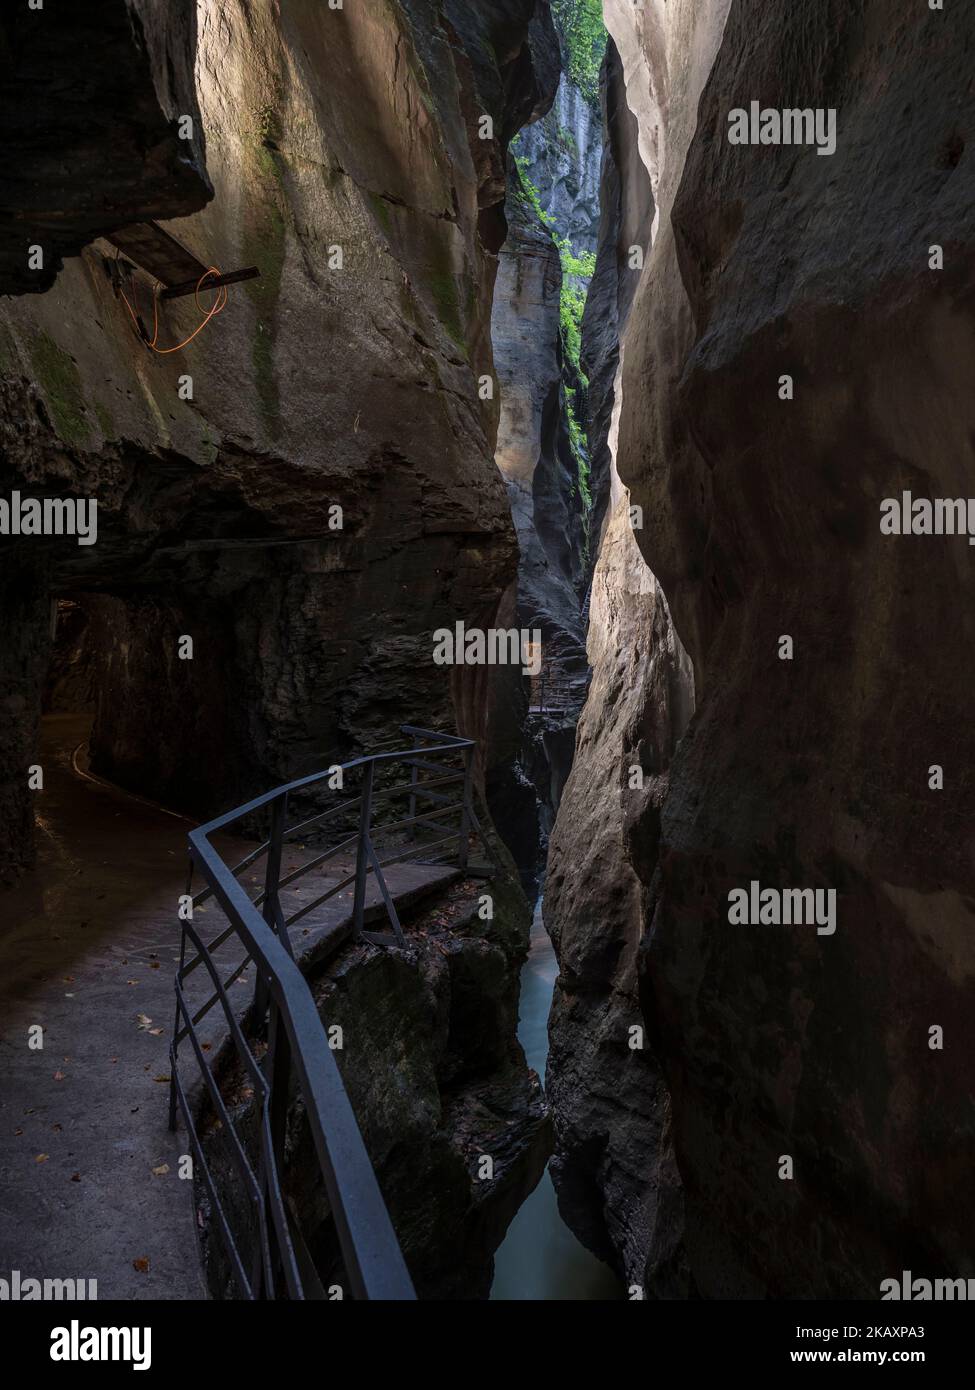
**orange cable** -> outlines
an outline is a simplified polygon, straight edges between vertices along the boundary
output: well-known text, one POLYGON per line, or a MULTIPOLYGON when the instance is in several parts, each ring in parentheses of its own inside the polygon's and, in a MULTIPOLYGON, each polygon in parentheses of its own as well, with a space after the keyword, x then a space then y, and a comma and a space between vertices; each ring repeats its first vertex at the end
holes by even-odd
POLYGON ((204 310, 200 300, 200 292, 204 281, 212 275, 219 276, 220 272, 217 267, 211 265, 201 276, 194 292, 197 308, 204 316, 195 330, 182 342, 172 347, 164 348, 157 347, 159 328, 158 303, 158 281, 154 293, 154 327, 153 336, 150 341, 145 335, 145 330, 140 327, 138 316, 130 304, 123 290, 119 286, 119 294, 135 325, 140 337, 150 349, 161 355, 166 355, 182 350, 199 334, 206 325, 224 309, 228 300, 227 286, 216 287, 216 297, 209 310, 204 310))

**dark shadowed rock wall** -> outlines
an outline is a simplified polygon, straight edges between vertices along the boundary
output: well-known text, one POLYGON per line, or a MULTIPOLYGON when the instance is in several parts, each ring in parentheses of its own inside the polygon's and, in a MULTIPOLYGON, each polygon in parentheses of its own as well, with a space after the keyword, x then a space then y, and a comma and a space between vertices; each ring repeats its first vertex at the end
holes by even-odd
POLYGON ((687 1285, 681 1257, 681 1194, 673 1169, 667 1089, 648 1041, 638 995, 637 961, 642 903, 641 867, 652 866, 660 808, 666 795, 668 762, 693 710, 693 679, 689 660, 674 632, 667 604, 634 539, 627 496, 614 469, 621 341, 641 271, 631 265, 631 248, 649 249, 654 207, 649 178, 639 154, 637 121, 627 107, 622 63, 614 42, 609 44, 602 76, 604 127, 600 245, 584 319, 583 361, 590 379, 589 447, 593 465, 593 533, 599 538, 589 605, 588 654, 593 673, 588 700, 580 719, 573 763, 551 840, 544 912, 560 965, 550 1024, 548 1088, 556 1124, 557 1148, 552 1167, 562 1213, 584 1243, 615 1266, 627 1281, 641 1283, 651 1247, 656 1253, 655 1291, 681 1292, 687 1285))
MULTIPOLYGON (((505 238, 506 144, 519 127, 548 108, 559 81, 558 49, 546 0, 488 0, 480 4, 371 0, 334 10, 316 0, 209 4, 46 6, 46 50, 29 55, 20 17, 0 89, 5 116, 31 92, 32 122, 21 112, 6 150, 2 203, 19 211, 0 223, 0 289, 45 289, 0 305, 1 493, 98 499, 98 543, 79 547, 73 537, 19 537, 0 546, 5 641, 0 659, 2 872, 13 873, 30 857, 32 807, 27 790, 51 642, 52 596, 79 600, 98 659, 91 758, 94 771, 166 805, 203 816, 364 749, 400 742, 403 721, 476 735, 481 789, 490 786, 520 733, 520 709, 495 671, 434 666, 434 628, 505 622, 514 599, 518 547, 494 453, 498 402, 481 398, 481 380, 495 375, 489 327, 498 251, 505 238), (151 215, 210 266, 258 266, 261 277, 233 287, 224 311, 182 350, 158 356, 143 346, 110 275, 114 252, 99 235, 151 215), (78 60, 65 91, 35 79, 44 55, 78 60), (45 246, 45 277, 25 279, 26 242, 45 246), (196 141, 183 148, 174 131, 180 114, 193 114, 196 141)), ((423 1294, 486 1294, 493 1248, 543 1166, 549 1139, 545 1104, 516 1040, 518 974, 531 918, 509 865, 493 884, 499 918, 488 928, 475 916, 444 942, 393 955, 362 946, 340 956, 323 1009, 375 1043, 354 1053, 347 1080, 423 1294), (475 1177, 479 1151, 497 1158, 497 1182, 475 1177)), ((192 296, 160 306, 157 342, 170 348, 200 322, 192 296)), ((134 311, 154 322, 149 280, 126 283, 134 311)), ((67 634, 55 668, 74 661, 67 634)))
POLYGON ((193 81, 197 31, 196 0, 85 0, 84 5, 56 1, 39 9, 11 5, 0 21, 0 123, 5 134, 0 166, 0 283, 5 294, 49 290, 66 257, 74 256, 95 237, 129 222, 158 217, 180 217, 199 211, 212 193, 205 169, 205 142, 193 81), (35 268, 28 263, 32 246, 43 250, 43 263, 35 268), (190 116, 193 129, 180 139, 178 117, 190 116))
MULTIPOLYGON (((914 3, 648 4, 640 14, 617 0, 607 5, 657 202, 657 235, 625 333, 618 473, 645 517, 635 541, 664 590, 694 666, 698 710, 673 755, 661 811, 632 821, 626 843, 637 882, 623 931, 609 919, 608 953, 638 949, 641 1015, 669 1092, 674 1154, 684 1193, 689 1286, 707 1297, 879 1297, 881 1280, 907 1268, 952 1277, 973 1274, 971 1206, 962 1198, 975 1152, 967 1062, 973 1051, 970 735, 970 550, 964 538, 880 534, 880 501, 889 496, 959 497, 972 493, 970 400, 973 208, 970 79, 973 15, 966 6, 938 12, 914 3), (818 935, 813 927, 730 926, 727 893, 751 882, 837 891, 836 934, 818 935), (729 145, 728 112, 755 99, 772 108, 836 108, 838 150, 729 145), (944 246, 944 271, 929 268, 931 245, 944 246), (795 400, 780 398, 781 375, 794 377, 795 400), (779 660, 781 636, 794 639, 794 660, 779 660), (932 766, 944 766, 944 791, 930 788, 932 766), (943 1050, 928 1045, 935 1025, 945 1029, 943 1050)), ((666 1294, 667 1242, 660 1233, 640 1282, 666 1294)), ((591 1203, 601 1233, 633 1270, 613 1216, 591 1203)), ((649 682, 642 717, 649 728, 674 706, 649 682)), ((620 649, 619 691, 639 681, 633 650, 620 649)), ((593 721, 607 721, 617 696, 594 685, 593 721)), ((595 896, 568 909, 565 933, 598 907, 595 896)), ((591 1116, 606 1105, 601 1090, 582 1072, 591 1116)), ((592 776, 620 758, 620 747, 592 754, 592 776)), ((599 1021, 579 990, 582 1027, 599 1021)), ((643 1198, 665 1173, 647 1172, 643 1198)), ((614 602, 635 613, 622 587, 614 602)))
POLYGON ((584 425, 588 414, 586 382, 568 347, 561 309, 563 271, 558 242, 568 243, 576 256, 596 250, 602 117, 563 70, 554 106, 521 134, 509 175, 506 206, 508 234, 501 251, 491 329, 501 402, 495 460, 504 477, 519 545, 516 613, 519 626, 540 634, 547 686, 534 685, 530 704, 523 700, 513 773, 497 800, 498 817, 527 884, 537 879, 572 758, 576 722, 586 686, 585 599, 591 573, 588 453, 582 432, 572 433, 570 412, 584 425), (573 683, 571 698, 552 701, 552 673, 573 683))
MULTIPOLYGON (((227 309, 181 352, 159 357, 142 346, 107 273, 113 250, 100 240, 69 261, 49 293, 5 302, 0 314, 5 486, 33 495, 98 496, 99 542, 86 548, 63 538, 33 546, 53 593, 100 595, 113 613, 92 749, 93 766, 135 790, 202 815, 391 736, 404 719, 445 727, 455 722, 448 671, 432 665, 432 630, 459 620, 486 627, 514 576, 517 552, 503 485, 493 464, 497 403, 479 399, 479 378, 493 373, 490 318, 497 250, 504 238, 505 142, 520 124, 547 108, 558 85, 558 50, 547 5, 511 0, 483 5, 365 4, 334 11, 311 0, 278 7, 238 3, 187 11, 144 2, 119 19, 105 2, 90 17, 102 44, 118 41, 109 66, 140 76, 139 103, 122 84, 104 119, 125 129, 143 163, 121 142, 54 99, 37 113, 35 140, 92 142, 95 152, 59 182, 41 167, 38 179, 75 241, 62 243, 25 193, 20 216, 56 255, 134 218, 155 214, 207 264, 259 266, 261 277, 231 289, 227 309), (183 192, 194 168, 172 125, 181 110, 194 111, 208 170, 183 192), (193 637, 193 662, 179 660, 175 640, 193 637), (195 65, 196 95, 172 94, 195 65), (173 57, 174 32, 197 49, 173 57), (480 139, 482 114, 494 120, 494 139, 480 139)), ((50 45, 79 52, 78 85, 91 96, 103 78, 97 44, 87 68, 80 12, 45 11, 50 45)), ((193 296, 161 306, 159 345, 177 344, 199 323, 193 296)), ((493 730, 462 692, 458 702, 491 768, 493 730)), ((148 282, 128 287, 145 320, 153 320, 148 282)), ((30 542, 21 540, 0 562, 15 568, 30 542)), ((26 288, 12 270, 6 288, 26 288)))

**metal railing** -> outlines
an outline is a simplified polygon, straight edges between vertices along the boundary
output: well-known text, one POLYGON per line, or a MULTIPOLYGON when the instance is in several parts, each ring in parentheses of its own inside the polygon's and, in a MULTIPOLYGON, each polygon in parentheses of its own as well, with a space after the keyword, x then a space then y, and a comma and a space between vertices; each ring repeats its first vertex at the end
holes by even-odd
MULTIPOLYGON (((349 928, 354 938, 382 945, 404 945, 405 935, 383 869, 408 861, 468 868, 470 838, 476 833, 487 850, 472 799, 473 741, 403 725, 414 746, 366 755, 275 789, 189 833, 190 880, 180 915, 182 927, 171 1060, 170 1129, 181 1113, 210 1206, 211 1225, 220 1235, 228 1277, 244 1299, 326 1297, 304 1233, 282 1187, 296 1088, 316 1153, 352 1296, 375 1299, 414 1299, 414 1290, 310 986, 296 963, 290 930, 354 885, 349 928), (226 862, 214 838, 259 816, 269 817, 268 837, 232 867, 226 862), (345 794, 348 781, 359 781, 358 794, 288 826, 288 805, 325 781, 345 794), (317 836, 331 820, 339 827, 339 840, 282 876, 282 860, 287 842, 317 836), (332 862, 337 877, 311 900, 284 911, 296 883, 332 862), (228 1034, 209 1063, 199 1025, 219 1005, 228 1034), (219 907, 228 924, 205 942, 195 913, 210 900, 219 907), (227 1142, 227 1173, 219 1174, 208 1156, 208 1135, 219 1131, 227 1142), (189 1042, 199 1075, 194 1091, 180 1073, 179 1047, 189 1042), (376 807, 405 798, 409 814, 379 822, 376 807), (264 859, 263 883, 251 898, 241 877, 264 859), (244 955, 230 971, 216 965, 213 954, 226 946, 244 955), (385 912, 391 932, 368 931, 369 912, 385 912), (370 874, 382 901, 366 910, 370 874), (227 1077, 234 1075, 247 1103, 235 1102, 227 1077), (252 967, 256 975, 252 1000, 242 988, 252 967), (206 884, 194 897, 190 893, 195 868, 206 884), (383 784, 405 767, 410 780, 383 784), (202 980, 206 997, 192 997, 202 980)), ((335 943, 348 939, 348 931, 333 933, 335 943)))
POLYGON ((555 657, 544 660, 538 675, 531 678, 530 711, 558 713, 580 708, 585 701, 588 687, 588 679, 586 673, 575 673, 555 657))

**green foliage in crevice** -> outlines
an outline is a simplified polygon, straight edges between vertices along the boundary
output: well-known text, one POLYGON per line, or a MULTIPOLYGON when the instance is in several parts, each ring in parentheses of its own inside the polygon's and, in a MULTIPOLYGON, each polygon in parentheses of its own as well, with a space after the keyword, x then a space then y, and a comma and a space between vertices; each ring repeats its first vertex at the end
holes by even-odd
MULTIPOLYGON (((577 389, 565 387, 566 418, 571 449, 576 466, 579 492, 583 502, 584 513, 587 518, 592 506, 590 478, 590 468, 586 435, 578 418, 577 389)), ((586 522, 588 544, 588 519, 586 522)))
POLYGON ((596 255, 587 251, 577 256, 570 242, 553 231, 555 219, 542 208, 538 189, 528 175, 529 159, 517 154, 517 137, 511 146, 519 180, 519 194, 524 204, 530 208, 542 224, 549 229, 559 252, 562 269, 562 283, 560 299, 560 321, 564 346, 569 361, 575 374, 588 386, 588 381, 581 369, 581 328, 589 284, 595 271, 596 255))
POLYGON ((85 399, 80 376, 74 358, 57 344, 47 333, 42 331, 33 336, 30 346, 30 357, 37 379, 48 405, 55 429, 65 443, 78 447, 85 447, 90 443, 91 431, 86 415, 85 399))
POLYGON ((599 90, 599 75, 607 41, 607 34, 603 21, 602 0, 552 0, 552 11, 564 45, 563 64, 568 76, 592 105, 597 105, 599 90))
MULTIPOLYGON (((554 230, 554 218, 543 209, 538 190, 529 176, 529 158, 518 154, 518 136, 510 143, 518 179, 516 194, 542 225, 548 229, 559 252, 562 271, 560 295, 560 333, 567 376, 577 381, 584 391, 588 389, 589 381, 581 366, 582 322, 590 282, 595 271, 596 253, 584 252, 577 255, 568 238, 559 236, 554 230)), ((579 492, 587 515, 592 505, 588 450, 577 388, 564 386, 565 412, 571 450, 576 464, 579 492)))

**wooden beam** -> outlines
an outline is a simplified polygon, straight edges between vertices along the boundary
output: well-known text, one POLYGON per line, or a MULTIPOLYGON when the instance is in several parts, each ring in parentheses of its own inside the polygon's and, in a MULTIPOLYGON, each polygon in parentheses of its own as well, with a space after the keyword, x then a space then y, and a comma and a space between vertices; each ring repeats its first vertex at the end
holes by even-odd
MULTIPOLYGON (((255 267, 249 267, 232 272, 208 278, 200 289, 203 293, 221 286, 255 278, 260 276, 260 270, 255 267)), ((164 289, 161 293, 160 298, 166 300, 182 297, 195 293, 201 277, 185 282, 164 289)))

